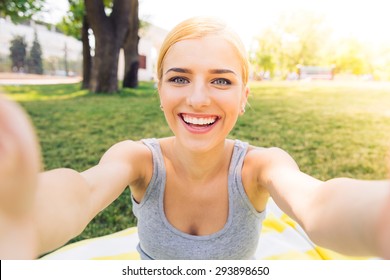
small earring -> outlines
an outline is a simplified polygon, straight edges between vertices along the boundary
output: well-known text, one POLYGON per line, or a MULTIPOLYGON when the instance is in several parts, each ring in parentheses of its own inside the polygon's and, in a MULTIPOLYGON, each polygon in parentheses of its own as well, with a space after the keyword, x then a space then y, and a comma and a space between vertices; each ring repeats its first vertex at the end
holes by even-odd
POLYGON ((245 107, 244 105, 241 109, 241 113, 244 114, 245 112, 245 107))
POLYGON ((163 107, 160 103, 160 107, 161 111, 163 111, 163 107))

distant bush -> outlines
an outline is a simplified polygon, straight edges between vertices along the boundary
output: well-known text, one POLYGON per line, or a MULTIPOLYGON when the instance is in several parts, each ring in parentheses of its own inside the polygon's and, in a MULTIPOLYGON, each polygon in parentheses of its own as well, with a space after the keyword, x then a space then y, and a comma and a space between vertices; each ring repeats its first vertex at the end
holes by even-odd
POLYGON ((12 61, 12 71, 17 72, 25 72, 26 63, 27 49, 27 44, 25 40, 25 37, 17 35, 11 40, 10 53, 10 57, 12 61))
POLYGON ((29 53, 27 50, 28 45, 26 41, 24 36, 17 35, 11 40, 10 53, 11 64, 11 68, 13 72, 20 72, 24 73, 26 72, 34 74, 43 74, 44 70, 43 66, 42 53, 42 49, 38 39, 36 31, 34 35, 34 40, 31 47, 29 53))
POLYGON ((42 50, 41 47, 40 42, 39 44, 37 33, 35 31, 34 40, 31 47, 27 61, 28 67, 28 71, 29 73, 38 74, 43 74, 42 50))

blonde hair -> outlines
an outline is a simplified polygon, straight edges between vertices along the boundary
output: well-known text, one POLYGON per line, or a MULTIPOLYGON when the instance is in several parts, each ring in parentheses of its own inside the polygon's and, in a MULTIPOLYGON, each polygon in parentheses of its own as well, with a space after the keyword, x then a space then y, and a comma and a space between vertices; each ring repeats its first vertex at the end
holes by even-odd
POLYGON ((157 76, 159 81, 161 81, 163 74, 163 65, 165 57, 170 48, 177 42, 188 39, 198 39, 210 35, 214 35, 221 36, 231 44, 235 50, 241 62, 242 68, 242 80, 244 85, 246 85, 248 81, 249 71, 249 64, 245 48, 241 40, 237 34, 222 21, 211 17, 193 17, 180 23, 169 32, 162 44, 157 63, 157 76))

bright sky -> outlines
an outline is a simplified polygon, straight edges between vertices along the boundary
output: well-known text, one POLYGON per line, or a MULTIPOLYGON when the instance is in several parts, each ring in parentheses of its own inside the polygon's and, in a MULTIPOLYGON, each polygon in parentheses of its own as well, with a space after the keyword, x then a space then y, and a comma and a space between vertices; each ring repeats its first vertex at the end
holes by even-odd
MULTIPOLYGON (((330 26, 342 35, 351 35, 359 37, 363 40, 374 42, 390 42, 390 31, 389 0, 384 0, 139 0, 140 5, 139 10, 141 19, 147 20, 156 25, 168 30, 181 21, 187 18, 198 15, 210 15, 219 17, 228 22, 240 35, 246 44, 250 43, 252 37, 259 33, 262 29, 272 24, 282 12, 291 12, 295 10, 306 10, 324 14, 330 26)), ((64 12, 67 8, 67 0, 46 0, 52 8, 51 21, 55 22, 64 12)))

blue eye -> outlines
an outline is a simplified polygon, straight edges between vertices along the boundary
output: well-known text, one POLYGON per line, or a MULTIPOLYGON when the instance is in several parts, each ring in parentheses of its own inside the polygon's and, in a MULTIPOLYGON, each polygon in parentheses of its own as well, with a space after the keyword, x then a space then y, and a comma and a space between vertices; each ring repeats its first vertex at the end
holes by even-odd
POLYGON ((171 82, 179 84, 186 84, 190 82, 185 78, 181 77, 173 77, 169 79, 169 82, 171 82))
POLYGON ((231 84, 231 81, 227 79, 223 78, 219 78, 212 81, 212 83, 216 85, 222 86, 226 86, 231 84))

